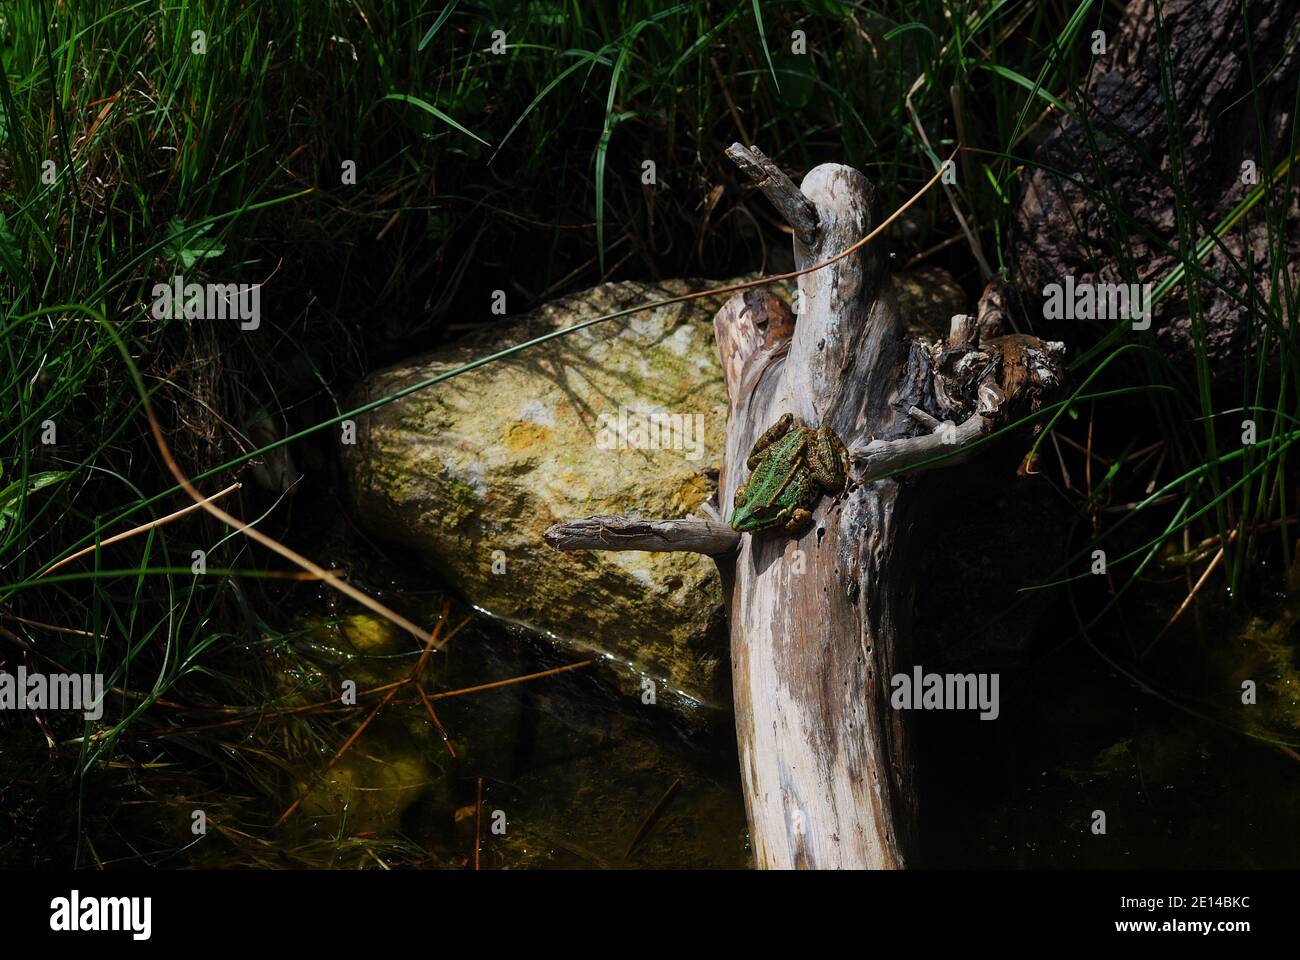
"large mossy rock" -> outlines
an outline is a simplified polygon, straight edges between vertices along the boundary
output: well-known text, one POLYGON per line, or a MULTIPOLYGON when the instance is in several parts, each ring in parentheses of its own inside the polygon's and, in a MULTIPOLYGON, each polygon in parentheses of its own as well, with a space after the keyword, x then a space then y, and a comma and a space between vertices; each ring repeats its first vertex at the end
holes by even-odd
MULTIPOLYGON (((721 586, 712 560, 691 553, 557 552, 544 545, 543 532, 556 521, 597 513, 673 518, 691 515, 714 492, 726 421, 726 399, 711 321, 725 298, 712 297, 614 319, 493 363, 379 408, 358 420, 356 443, 341 448, 360 523, 372 533, 417 551, 463 596, 482 609, 583 649, 604 653, 698 700, 721 702, 729 698, 721 586), (621 414, 674 414, 703 429, 674 443, 608 442, 621 414)), ((348 404, 359 406, 513 344, 599 315, 721 284, 701 280, 657 283, 613 282, 547 305, 484 339, 473 339, 371 375, 348 404)), ((923 283, 899 283, 904 311, 954 313, 960 306, 960 289, 929 276, 923 283), (932 302, 941 288, 949 301, 946 306, 932 302)))
MULTIPOLYGON (((648 516, 680 517, 694 512, 713 491, 726 420, 726 399, 710 323, 723 298, 711 298, 657 309, 604 323, 493 363, 373 411, 358 421, 356 445, 342 448, 360 520, 369 531, 419 551, 468 599, 490 613, 617 658, 701 700, 725 697, 726 677, 719 669, 725 655, 720 586, 713 561, 699 555, 639 553, 558 553, 545 546, 542 534, 554 522, 585 514, 639 512, 648 516), (680 414, 703 428, 697 449, 647 449, 645 443, 607 443, 621 412, 680 414)), ((673 281, 660 284, 613 283, 547 305, 504 329, 492 341, 472 340, 370 376, 353 403, 368 402, 512 344, 606 313, 708 287, 704 282, 673 281)))

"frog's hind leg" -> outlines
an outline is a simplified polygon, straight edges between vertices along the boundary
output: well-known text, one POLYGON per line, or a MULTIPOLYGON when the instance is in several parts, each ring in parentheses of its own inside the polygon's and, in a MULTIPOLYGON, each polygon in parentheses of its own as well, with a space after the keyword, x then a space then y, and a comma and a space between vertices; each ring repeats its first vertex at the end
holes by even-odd
POLYGON ((777 422, 767 429, 758 439, 751 450, 747 460, 747 466, 751 471, 755 468, 764 450, 791 430, 793 422, 793 414, 787 413, 779 418, 777 422))
POLYGON ((842 492, 846 485, 848 469, 848 455, 844 444, 827 423, 824 423, 806 447, 806 460, 811 474, 825 491, 833 495, 842 492))

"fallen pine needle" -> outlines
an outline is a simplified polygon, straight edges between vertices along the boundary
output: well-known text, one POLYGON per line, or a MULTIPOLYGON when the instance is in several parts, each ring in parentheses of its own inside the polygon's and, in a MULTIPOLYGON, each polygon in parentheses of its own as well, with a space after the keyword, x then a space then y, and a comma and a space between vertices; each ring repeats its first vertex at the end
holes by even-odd
MULTIPOLYGON (((1155 637, 1147 648, 1145 656, 1166 633, 1188 608, 1210 576, 1224 558, 1225 554, 1225 547, 1220 547, 1213 558, 1183 601, 1170 619, 1155 637)), ((1228 546, 1234 540, 1237 532, 1235 528, 1228 535, 1228 546)))
POLYGON ((475 842, 473 860, 475 872, 480 869, 481 831, 482 796, 483 779, 480 775, 476 780, 475 830, 475 842))
POLYGON ((628 846, 623 859, 629 859, 636 848, 642 841, 662 815, 665 810, 682 785, 682 780, 679 776, 669 787, 643 822, 628 846))
POLYGON ((139 526, 94 544, 92 544, 57 562, 40 573, 35 579, 40 579, 78 558, 99 549, 163 525, 196 510, 241 488, 241 482, 236 482, 228 487, 199 502, 191 504, 166 516, 139 526))
POLYGON ((504 680, 429 695, 429 699, 434 701, 492 689, 504 687, 553 675, 587 666, 595 661, 591 659, 555 668, 545 671, 504 680))

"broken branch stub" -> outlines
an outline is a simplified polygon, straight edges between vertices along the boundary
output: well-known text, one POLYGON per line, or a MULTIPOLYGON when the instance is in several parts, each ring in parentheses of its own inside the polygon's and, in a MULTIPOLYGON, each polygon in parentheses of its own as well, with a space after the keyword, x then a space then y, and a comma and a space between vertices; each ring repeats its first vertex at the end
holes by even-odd
POLYGON ((783 171, 755 146, 745 147, 737 142, 724 151, 769 199, 794 230, 795 234, 803 243, 811 245, 816 242, 819 223, 816 208, 783 171))

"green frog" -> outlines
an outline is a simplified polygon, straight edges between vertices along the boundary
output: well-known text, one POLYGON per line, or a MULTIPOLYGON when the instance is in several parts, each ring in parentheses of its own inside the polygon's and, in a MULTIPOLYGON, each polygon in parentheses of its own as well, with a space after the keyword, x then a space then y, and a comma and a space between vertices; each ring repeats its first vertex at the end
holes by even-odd
POLYGON ((795 537, 805 531, 812 521, 811 509, 823 493, 836 495, 845 489, 848 472, 848 458, 845 445, 825 421, 818 431, 797 422, 791 414, 786 413, 757 440, 746 463, 752 474, 736 491, 731 525, 736 531, 751 532, 781 526, 795 537))

